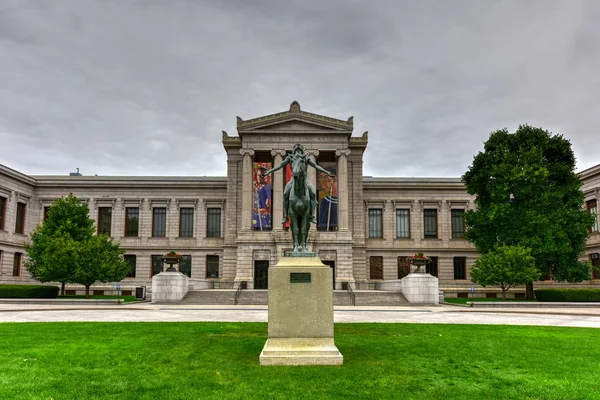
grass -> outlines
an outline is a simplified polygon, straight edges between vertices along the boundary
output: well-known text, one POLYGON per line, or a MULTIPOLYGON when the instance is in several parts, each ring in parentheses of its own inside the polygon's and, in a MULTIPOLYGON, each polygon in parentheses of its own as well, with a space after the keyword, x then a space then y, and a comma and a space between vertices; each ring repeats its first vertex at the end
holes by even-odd
POLYGON ((18 324, 0 323, 0 399, 345 399, 349 398, 384 399, 598 399, 600 390, 598 362, 600 358, 600 330, 577 328, 465 325, 374 324, 336 324, 336 343, 344 356, 344 366, 310 367, 260 367, 258 357, 267 337, 267 325, 260 323, 46 323, 18 324))
MULTIPOLYGON (((109 299, 123 299, 125 303, 126 302, 130 302, 137 301, 134 296, 112 295, 91 295, 90 294, 89 299, 98 299, 102 300, 109 299)), ((85 299, 85 295, 66 295, 64 296, 58 296, 57 299, 85 299)))
POLYGON ((504 302, 502 301, 511 302, 517 301, 520 302, 526 302, 535 301, 537 300, 514 299, 508 299, 504 300, 501 298, 474 298, 468 297, 470 298, 444 298, 445 303, 461 304, 465 304, 468 302, 504 302))

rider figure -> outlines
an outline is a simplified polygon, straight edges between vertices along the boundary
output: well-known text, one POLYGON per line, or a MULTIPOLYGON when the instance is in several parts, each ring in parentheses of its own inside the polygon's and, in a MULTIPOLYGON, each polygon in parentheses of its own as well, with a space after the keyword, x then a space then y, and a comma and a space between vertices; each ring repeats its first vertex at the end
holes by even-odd
MULTIPOLYGON (((294 159, 301 158, 305 161, 301 164, 306 168, 307 165, 310 165, 316 169, 332 177, 334 174, 324 169, 312 161, 312 160, 304 151, 304 147, 300 144, 294 145, 292 153, 287 155, 281 164, 265 172, 264 176, 268 175, 272 172, 276 171, 282 168, 287 164, 291 164, 294 159)), ((286 224, 289 214, 288 209, 290 190, 291 192, 294 182, 294 178, 292 177, 285 187, 283 199, 283 217, 282 224, 286 224)), ((311 222, 316 224, 315 212, 317 204, 316 191, 314 187, 308 179, 306 181, 306 185, 308 189, 311 203, 310 208, 312 217, 311 222)), ((306 169, 305 172, 305 177, 306 176, 306 169)))

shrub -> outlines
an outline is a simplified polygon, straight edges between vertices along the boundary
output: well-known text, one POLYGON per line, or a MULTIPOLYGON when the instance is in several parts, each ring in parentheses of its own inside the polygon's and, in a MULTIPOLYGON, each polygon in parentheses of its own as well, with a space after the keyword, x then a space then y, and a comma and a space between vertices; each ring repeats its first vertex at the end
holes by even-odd
POLYGON ((59 292, 59 288, 55 286, 29 285, 0 285, 0 298, 56 298, 59 292))
POLYGON ((535 295, 537 300, 543 302, 600 302, 600 289, 585 289, 535 289, 535 295))

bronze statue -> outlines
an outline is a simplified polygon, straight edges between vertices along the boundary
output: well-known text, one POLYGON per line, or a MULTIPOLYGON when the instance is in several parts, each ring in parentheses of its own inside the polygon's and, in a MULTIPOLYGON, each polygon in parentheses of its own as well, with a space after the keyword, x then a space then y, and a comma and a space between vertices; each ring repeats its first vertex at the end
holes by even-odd
POLYGON ((306 243, 311 222, 316 224, 315 213, 317 202, 315 187, 307 180, 307 166, 309 165, 322 172, 332 177, 333 174, 314 163, 305 152, 301 144, 294 145, 292 153, 287 155, 281 164, 265 172, 265 176, 284 167, 285 165, 289 164, 292 171, 292 178, 285 187, 283 199, 283 219, 282 224, 286 223, 289 215, 290 219, 290 228, 292 232, 294 253, 303 252, 307 252, 307 248, 306 243))

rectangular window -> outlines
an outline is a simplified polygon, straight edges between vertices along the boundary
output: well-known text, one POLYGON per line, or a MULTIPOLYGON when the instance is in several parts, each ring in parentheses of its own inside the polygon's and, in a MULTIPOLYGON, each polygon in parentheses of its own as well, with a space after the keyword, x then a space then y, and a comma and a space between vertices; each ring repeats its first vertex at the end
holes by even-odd
POLYGON ((465 236, 464 212, 465 210, 459 209, 452 209, 451 212, 451 218, 452 238, 464 238, 465 236))
POLYGON ((398 279, 401 279, 406 276, 410 273, 410 262, 408 256, 402 256, 398 257, 398 279))
POLYGON ((207 208, 207 237, 221 237, 221 208, 207 208))
POLYGON ((128 262, 131 268, 129 273, 125 277, 135 278, 136 274, 136 255, 124 255, 124 259, 128 262))
POLYGON ((438 277, 438 257, 429 257, 431 258, 431 262, 428 264, 426 264, 426 272, 432 275, 433 276, 438 277))
POLYGON ((381 256, 371 256, 369 259, 370 275, 370 279, 375 280, 382 280, 383 278, 383 257, 381 256))
POLYGON ((396 209, 396 220, 397 234, 397 238, 410 238, 410 213, 409 209, 396 209))
POLYGON ((215 278, 219 278, 219 256, 217 255, 207 255, 206 258, 206 278, 208 279, 215 278))
POLYGON ((163 270, 163 266, 164 264, 162 259, 162 255, 152 255, 151 258, 152 265, 151 266, 151 276, 153 276, 162 272, 163 270))
POLYGON ((21 269, 22 253, 16 253, 14 254, 13 267, 13 276, 21 276, 21 269))
POLYGON ((190 278, 191 278, 191 274, 192 256, 190 255, 182 255, 183 258, 179 264, 179 271, 190 278))
POLYGON ((600 255, 599 253, 595 253, 590 255, 591 259, 592 269, 592 279, 600 279, 600 255))
POLYGON ((466 280, 466 257, 454 257, 454 279, 457 280, 466 280))
POLYGON ((424 238, 438 238, 437 229, 437 209, 423 209, 424 221, 424 238))
POLYGON ((98 234, 106 234, 111 237, 111 229, 112 211, 112 207, 98 207, 98 234))
POLYGON ((46 221, 48 217, 48 213, 50 208, 49 206, 45 206, 43 210, 43 221, 46 221))
POLYGON ((139 232, 139 207, 127 207, 125 214, 125 237, 137 237, 139 232))
POLYGON ((166 208, 162 207, 155 207, 153 209, 152 232, 152 237, 166 237, 166 208))
POLYGON ((180 208, 180 222, 179 237, 193 237, 193 228, 194 208, 180 208))
POLYGON ((368 238, 383 238, 382 221, 382 209, 368 209, 368 238))
POLYGON ((598 222, 598 215, 597 200, 594 199, 586 202, 586 207, 589 213, 591 213, 595 218, 594 224, 590 227, 590 232, 597 232, 599 231, 598 222))
POLYGON ((0 197, 0 230, 4 230, 5 221, 6 207, 6 201, 7 199, 3 197, 0 197))
POLYGON ((16 223, 15 228, 15 233, 23 234, 24 232, 26 213, 26 204, 18 202, 17 205, 16 223))

